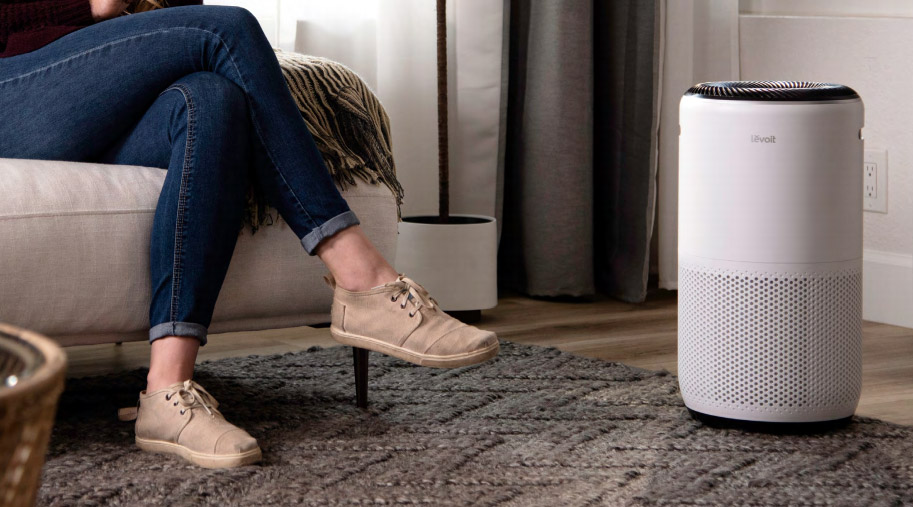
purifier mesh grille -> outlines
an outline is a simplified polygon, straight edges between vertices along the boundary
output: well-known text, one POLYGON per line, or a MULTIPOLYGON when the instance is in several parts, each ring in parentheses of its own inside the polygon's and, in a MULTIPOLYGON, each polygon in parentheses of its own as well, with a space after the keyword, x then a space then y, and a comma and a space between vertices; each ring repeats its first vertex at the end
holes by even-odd
POLYGON ((732 100, 794 101, 844 100, 858 98, 858 94, 852 89, 844 85, 829 83, 802 81, 722 81, 701 83, 692 86, 684 95, 689 96, 697 96, 702 98, 732 100))
POLYGON ((857 271, 827 274, 771 274, 700 268, 695 270, 684 265, 680 268, 679 293, 679 373, 683 396, 699 398, 703 403, 728 409, 785 414, 811 410, 826 411, 828 407, 856 406, 861 388, 861 273, 857 271))

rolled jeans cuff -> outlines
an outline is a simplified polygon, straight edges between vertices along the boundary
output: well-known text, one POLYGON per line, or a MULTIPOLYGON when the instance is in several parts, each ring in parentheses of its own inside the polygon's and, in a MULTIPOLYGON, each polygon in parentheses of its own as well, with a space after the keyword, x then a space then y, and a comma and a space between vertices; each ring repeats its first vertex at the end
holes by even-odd
POLYGON ((349 210, 333 217, 314 229, 301 239, 301 243, 309 255, 315 255, 316 248, 322 240, 348 227, 360 224, 359 220, 353 211, 349 210))
POLYGON ((200 324, 185 322, 165 322, 154 326, 150 329, 149 338, 150 343, 160 338, 168 336, 172 336, 193 337, 199 339, 201 347, 207 344, 208 328, 200 324))

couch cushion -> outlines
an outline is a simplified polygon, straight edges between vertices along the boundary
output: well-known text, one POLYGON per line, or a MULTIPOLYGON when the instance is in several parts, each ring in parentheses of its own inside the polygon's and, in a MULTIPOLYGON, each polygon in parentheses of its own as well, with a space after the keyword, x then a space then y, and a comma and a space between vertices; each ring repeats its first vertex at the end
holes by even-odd
MULTIPOLYGON (((148 308, 150 299, 149 246, 154 210, 167 171, 148 167, 0 158, 0 320, 53 336, 65 344, 88 343, 142 338, 148 329, 148 308)), ((310 324, 327 320, 332 293, 321 281, 326 270, 318 258, 308 256, 289 227, 282 221, 252 233, 247 229, 242 232, 216 307, 211 332, 236 331, 310 324)), ((395 254, 397 217, 395 199, 387 187, 363 183, 342 192, 367 234, 391 263, 395 254)))

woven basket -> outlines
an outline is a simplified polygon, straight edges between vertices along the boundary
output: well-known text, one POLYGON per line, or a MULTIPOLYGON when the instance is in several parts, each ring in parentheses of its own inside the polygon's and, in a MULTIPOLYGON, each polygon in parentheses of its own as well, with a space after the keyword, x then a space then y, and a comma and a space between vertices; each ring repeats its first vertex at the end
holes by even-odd
POLYGON ((37 334, 0 323, 0 507, 29 506, 34 504, 59 396, 63 389, 66 360, 63 351, 51 340, 37 334))

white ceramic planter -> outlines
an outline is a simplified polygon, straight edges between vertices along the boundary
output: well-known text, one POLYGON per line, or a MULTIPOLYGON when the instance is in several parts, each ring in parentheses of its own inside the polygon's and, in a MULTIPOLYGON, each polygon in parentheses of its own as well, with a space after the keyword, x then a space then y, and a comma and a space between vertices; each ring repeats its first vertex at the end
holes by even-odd
POLYGON ((424 286, 445 311, 481 310, 495 307, 497 303, 497 226, 495 218, 481 215, 453 214, 451 219, 457 222, 474 220, 478 223, 454 223, 444 224, 415 222, 424 218, 433 221, 436 217, 421 216, 405 217, 399 224, 399 230, 395 268, 424 286))

